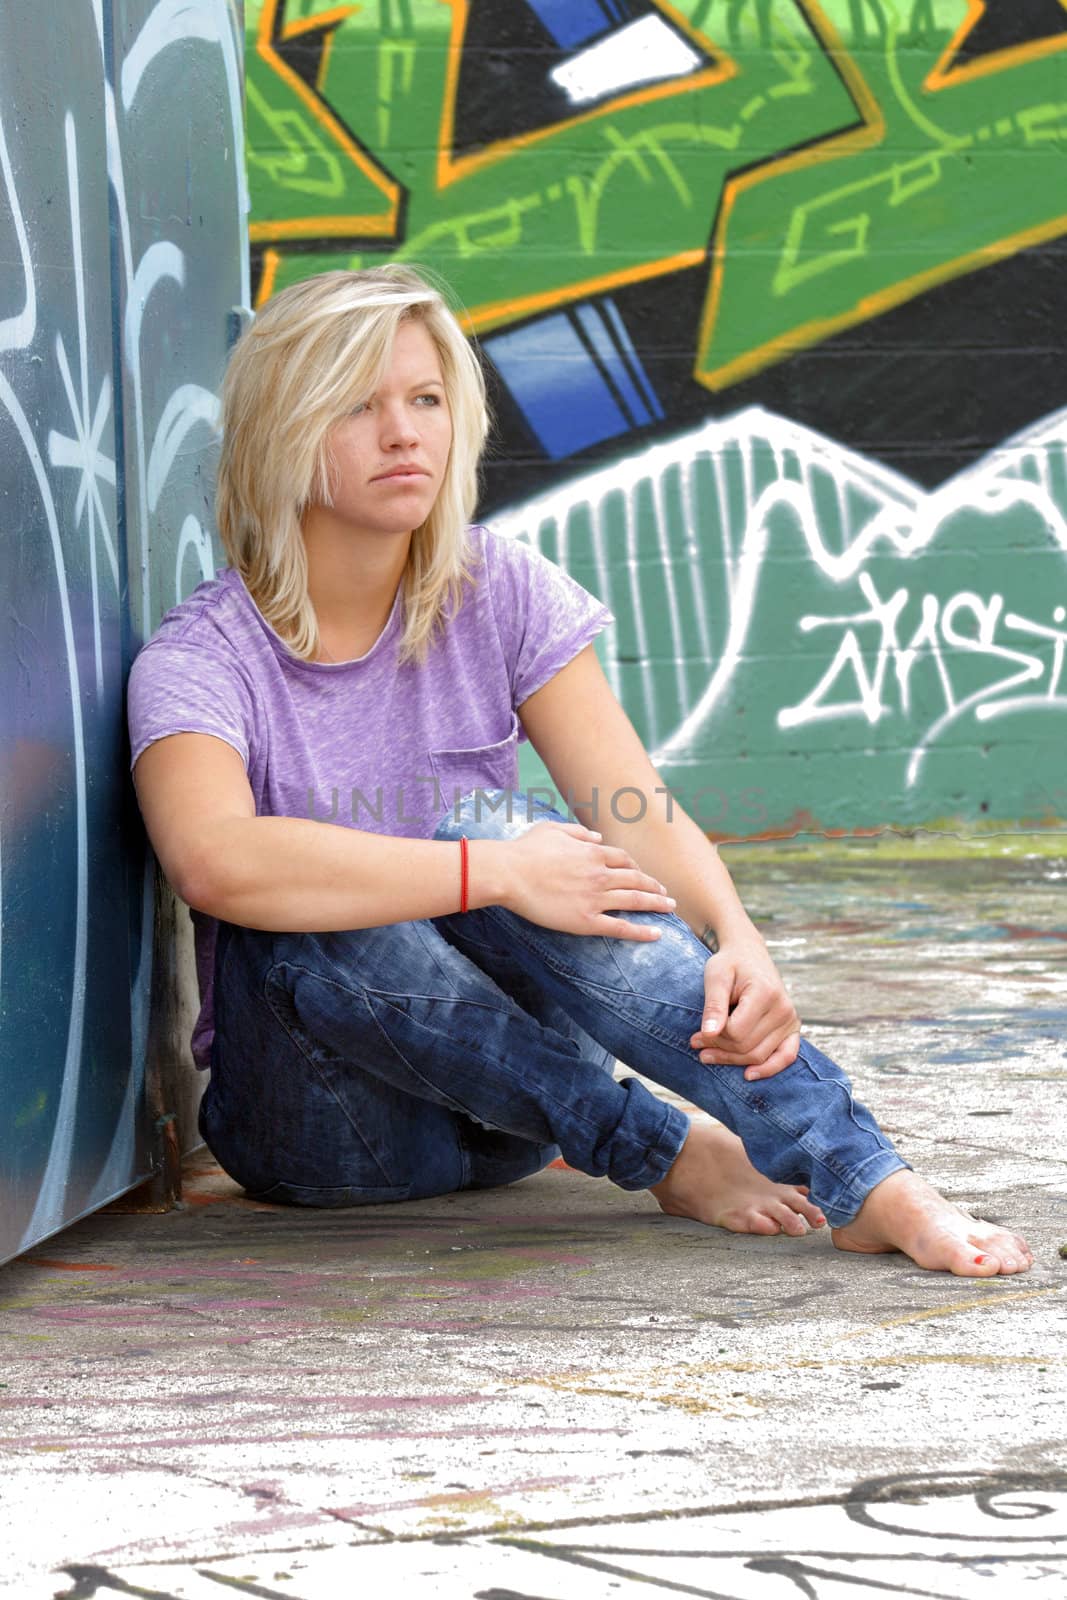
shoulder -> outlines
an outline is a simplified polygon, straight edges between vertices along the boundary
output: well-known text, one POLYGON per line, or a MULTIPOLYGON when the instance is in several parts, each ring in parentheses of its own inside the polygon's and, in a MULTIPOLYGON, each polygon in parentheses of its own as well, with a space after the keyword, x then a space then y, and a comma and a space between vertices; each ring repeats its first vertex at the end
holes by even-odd
POLYGON ((241 582, 232 568, 222 568, 213 579, 204 580, 183 600, 166 612, 135 658, 134 667, 146 657, 202 649, 239 658, 247 635, 247 620, 239 591, 241 582))
POLYGON ((132 704, 146 704, 194 689, 196 693, 216 693, 229 700, 247 701, 254 696, 254 682, 262 672, 263 645, 242 595, 243 586, 234 570, 227 568, 197 586, 189 596, 165 613, 158 626, 133 659, 127 687, 132 704))
POLYGON ((205 634, 213 628, 225 631, 231 630, 241 615, 239 591, 241 587, 239 576, 233 568, 219 568, 215 577, 201 581, 189 595, 166 612, 148 642, 153 644, 159 641, 175 642, 186 637, 205 634))
POLYGON ((468 530, 466 565, 473 578, 476 598, 475 610, 487 619, 491 617, 497 633, 505 643, 523 634, 530 616, 542 608, 542 597, 551 589, 554 577, 562 576, 541 554, 527 543, 482 525, 475 525, 468 530))
POLYGON ((468 530, 468 552, 473 553, 490 588, 513 587, 526 587, 549 578, 559 570, 540 552, 526 541, 482 525, 475 525, 468 530))
POLYGON ((483 527, 470 530, 478 534, 495 611, 509 613, 516 609, 522 614, 549 619, 556 613, 565 615, 594 606, 602 612, 606 620, 612 620, 610 614, 600 601, 563 567, 525 538, 483 527))
POLYGON ((252 634, 242 618, 240 598, 234 595, 225 571, 199 585, 190 596, 171 609, 133 661, 127 685, 127 710, 132 766, 149 743, 173 733, 198 732, 214 734, 232 744, 247 764, 256 741, 259 666, 252 634))

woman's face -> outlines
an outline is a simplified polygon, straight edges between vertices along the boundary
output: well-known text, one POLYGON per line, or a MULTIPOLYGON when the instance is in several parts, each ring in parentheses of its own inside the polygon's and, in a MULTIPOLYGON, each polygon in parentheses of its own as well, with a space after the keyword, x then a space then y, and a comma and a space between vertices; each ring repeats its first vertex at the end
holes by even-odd
POLYGON ((439 357, 433 340, 421 321, 407 320, 399 325, 388 364, 376 393, 331 429, 327 440, 332 460, 332 506, 320 509, 331 521, 344 523, 357 532, 383 535, 409 533, 426 521, 441 488, 451 446, 452 428, 439 357))

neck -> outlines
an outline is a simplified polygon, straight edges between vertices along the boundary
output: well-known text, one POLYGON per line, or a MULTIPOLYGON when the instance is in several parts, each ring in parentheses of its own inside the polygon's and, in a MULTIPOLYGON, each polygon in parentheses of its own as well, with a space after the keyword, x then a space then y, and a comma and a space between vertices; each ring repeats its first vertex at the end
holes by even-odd
POLYGON ((349 528, 339 529, 326 517, 310 512, 303 527, 308 564, 308 593, 323 635, 341 642, 369 637, 371 643, 385 626, 407 563, 412 534, 394 536, 362 536, 349 528))

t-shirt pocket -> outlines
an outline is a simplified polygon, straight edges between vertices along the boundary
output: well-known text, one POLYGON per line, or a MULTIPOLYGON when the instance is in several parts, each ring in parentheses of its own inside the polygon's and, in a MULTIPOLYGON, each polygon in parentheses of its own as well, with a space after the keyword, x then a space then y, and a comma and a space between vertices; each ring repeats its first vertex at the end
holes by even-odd
POLYGON ((432 773, 439 788, 434 798, 439 811, 453 808, 460 797, 476 790, 516 790, 518 785, 518 748, 520 728, 516 714, 513 710, 510 715, 510 729, 506 737, 496 743, 464 749, 431 750, 429 758, 432 773))

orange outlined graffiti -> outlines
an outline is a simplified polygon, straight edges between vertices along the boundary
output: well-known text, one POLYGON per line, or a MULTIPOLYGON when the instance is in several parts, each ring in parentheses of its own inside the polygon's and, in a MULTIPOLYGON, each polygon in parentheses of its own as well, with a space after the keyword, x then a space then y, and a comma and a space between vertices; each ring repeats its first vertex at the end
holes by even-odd
MULTIPOLYGON (((722 311, 724 270, 731 254, 727 233, 734 208, 748 190, 811 163, 803 151, 727 183, 713 238, 711 283, 702 321, 694 377, 713 392, 727 387, 804 348, 808 348, 845 329, 866 322, 932 288, 1067 233, 1067 213, 1031 226, 1012 230, 918 272, 907 273, 886 287, 857 294, 854 304, 832 314, 800 318, 770 339, 756 342, 742 354, 722 361, 709 357, 722 311)), ((1003 73, 1067 47, 1067 36, 1036 40, 953 69, 950 64, 986 9, 985 0, 964 0, 969 12, 924 83, 942 89, 968 77, 1003 73)), ((1049 142, 1067 140, 1067 98, 1062 104, 1040 104, 1020 114, 1020 128, 1029 121, 1029 136, 1038 141, 1040 118, 1046 123, 1039 136, 1049 142)), ((870 94, 842 41, 832 39, 833 30, 822 6, 800 0, 806 10, 820 14, 820 32, 835 56, 839 70, 848 75, 854 94, 870 94)), ((944 159, 962 159, 970 145, 995 133, 1015 133, 1015 124, 1009 119, 998 119, 952 141, 944 159)), ((878 111, 881 130, 877 137, 840 137, 836 142, 837 154, 853 153, 880 143, 886 127, 878 111)), ((890 190, 903 169, 898 167, 837 191, 841 194, 878 183, 890 190)), ((941 160, 937 151, 918 158, 914 166, 941 160)), ((823 151, 817 145, 810 158, 822 159, 823 151)), ((846 227, 861 226, 850 219, 846 227)))
MULTIPOLYGON (((620 92, 579 114, 456 152, 461 70, 473 0, 441 0, 405 17, 404 48, 414 52, 432 23, 431 66, 406 106, 410 161, 397 137, 380 144, 363 124, 345 136, 389 203, 375 216, 307 216, 254 223, 251 239, 263 247, 257 304, 290 280, 361 251, 412 260, 425 260, 451 278, 468 309, 467 328, 480 333, 707 263, 709 282, 697 333, 693 377, 708 390, 720 391, 842 330, 864 323, 932 288, 1067 232, 1067 216, 1047 184, 1029 197, 998 177, 1004 200, 983 221, 967 203, 969 149, 1054 148, 1067 142, 1067 96, 1061 107, 1040 61, 1067 45, 1067 36, 1033 41, 954 67, 961 47, 989 8, 985 0, 958 0, 962 21, 905 43, 908 86, 893 55, 904 25, 875 52, 857 53, 847 0, 775 0, 778 36, 769 32, 758 53, 735 30, 728 51, 702 26, 709 7, 655 0, 657 10, 713 63, 688 75, 620 92), (660 231, 622 232, 633 212, 620 202, 622 173, 646 165, 688 191, 660 231), (980 72, 998 89, 987 126, 974 126, 974 95, 939 96, 940 119, 954 125, 943 138, 917 102, 980 72), (791 41, 821 63, 822 78, 806 65, 795 84, 760 79, 762 65, 791 41), (773 103, 799 105, 798 93, 811 115, 782 122, 761 147, 746 131, 773 103), (926 145, 914 156, 898 152, 903 137, 918 128, 926 145), (1020 94, 1003 80, 1021 65, 1033 87, 1020 94), (402 185, 366 153, 371 147, 406 178, 402 185), (285 241, 318 249, 289 264, 285 241), (650 104, 669 108, 662 124, 641 115, 650 104), (700 140, 715 133, 708 160, 693 158, 700 140), (922 213, 927 190, 941 210, 922 213), (557 181, 551 169, 562 130, 557 181)), ((263 0, 255 48, 332 130, 344 128, 328 106, 366 105, 367 85, 340 66, 330 77, 329 47, 358 7, 337 6, 288 25, 281 0, 263 0), (282 43, 318 32, 325 34, 314 90, 280 59, 282 43)), ((358 49, 374 47, 375 28, 361 19, 358 49)), ((625 191, 644 204, 642 185, 625 191)))
MULTIPOLYGON (((987 75, 1007 70, 1067 48, 1067 34, 1028 41, 969 61, 958 61, 959 51, 987 12, 989 0, 967 0, 967 13, 943 54, 926 79, 923 87, 932 92, 987 75)), ((1057 0, 1063 10, 1067 23, 1067 5, 1064 0, 1057 0)))
POLYGON ((730 80, 738 74, 737 64, 702 30, 695 28, 670 0, 655 0, 656 7, 702 51, 715 55, 719 64, 679 80, 674 79, 628 91, 609 99, 590 110, 537 130, 495 142, 469 155, 457 157, 453 154, 455 115, 460 67, 470 13, 469 0, 444 0, 452 8, 452 27, 439 138, 437 180, 439 189, 503 159, 512 159, 517 152, 578 126, 608 119, 630 108, 691 94, 730 80))
MULTIPOLYGON (((611 118, 659 102, 691 102, 692 97, 740 76, 738 65, 706 31, 695 27, 672 0, 654 0, 658 11, 717 64, 688 76, 635 89, 606 99, 593 110, 457 157, 453 149, 460 66, 470 14, 469 0, 442 0, 450 9, 451 21, 435 159, 436 190, 439 194, 490 168, 513 170, 525 151, 573 129, 599 123, 611 129, 611 118)), ((575 302, 586 297, 698 266, 707 258, 707 243, 668 250, 650 260, 576 274, 569 282, 532 293, 488 299, 480 303, 468 296, 467 330, 485 332, 515 320, 575 302)), ((838 37, 815 0, 793 0, 820 49, 820 59, 829 64, 862 125, 841 130, 840 121, 826 140, 816 139, 795 157, 801 164, 834 158, 839 138, 848 140, 841 153, 852 148, 855 135, 864 142, 881 137, 882 125, 875 102, 846 53, 839 54, 838 37)), ((287 238, 313 238, 316 228, 309 219, 253 225, 252 242, 279 246, 287 238)), ((274 290, 285 253, 277 248, 264 250, 256 304, 262 304, 274 290)), ((259 32, 259 53, 270 28, 275 28, 279 0, 266 0, 259 32)), ((780 170, 777 154, 764 166, 751 167, 742 184, 758 183, 760 173, 780 170)), ((750 103, 740 109, 739 125, 750 119, 765 98, 755 92, 750 103)), ((336 218, 319 216, 317 230, 326 248, 336 218)), ((348 238, 359 232, 361 219, 351 219, 340 235, 348 238)), ((312 31, 306 19, 299 25, 302 31, 312 31)), ((326 58, 317 73, 321 86, 326 58)), ((339 18, 332 12, 327 14, 333 27, 339 18)), ((701 114, 692 112, 695 128, 701 114)))
POLYGON ((285 0, 264 0, 254 49, 272 72, 294 92, 314 120, 368 181, 379 190, 385 203, 382 212, 359 215, 314 215, 275 221, 252 221, 248 234, 253 243, 294 239, 313 239, 328 235, 339 237, 396 237, 402 194, 401 188, 359 145, 318 94, 283 60, 276 47, 277 42, 328 30, 328 35, 360 7, 340 4, 328 12, 289 23, 279 20, 279 9, 284 10, 285 0))
POLYGON ((710 254, 712 267, 708 294, 698 337, 698 361, 695 376, 711 390, 723 388, 771 363, 799 344, 815 342, 848 322, 830 319, 787 332, 733 360, 709 369, 702 368, 699 353, 709 349, 718 320, 722 298, 727 229, 737 201, 750 189, 780 175, 876 147, 883 141, 886 129, 885 119, 860 69, 817 0, 797 0, 811 26, 842 75, 862 119, 861 125, 789 154, 726 182, 718 215, 713 228, 710 254))

